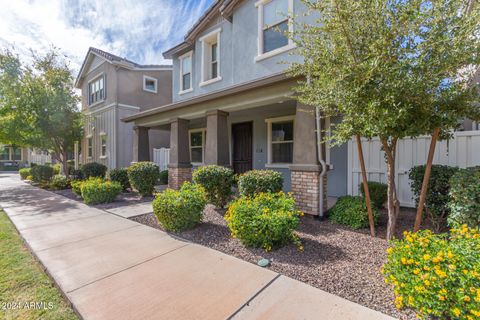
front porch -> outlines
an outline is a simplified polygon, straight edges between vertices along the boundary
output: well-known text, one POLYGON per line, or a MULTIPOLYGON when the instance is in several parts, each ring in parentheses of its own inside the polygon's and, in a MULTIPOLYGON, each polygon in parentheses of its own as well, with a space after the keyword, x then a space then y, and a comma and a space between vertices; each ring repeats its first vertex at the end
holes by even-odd
MULTIPOLYGON (((183 182, 191 180, 192 172, 196 167, 213 164, 230 167, 238 174, 254 169, 269 169, 281 172, 284 178, 284 191, 294 193, 300 210, 311 215, 319 215, 320 195, 321 166, 318 160, 315 111, 313 107, 303 105, 292 99, 292 89, 293 82, 289 81, 255 89, 241 94, 191 104, 185 107, 172 108, 168 105, 163 107, 164 111, 148 115, 135 121, 134 161, 149 161, 148 142, 148 130, 153 129, 170 130, 170 142, 169 187, 177 189, 183 182)), ((332 201, 327 201, 327 174, 323 179, 323 211, 332 206, 332 201)), ((322 156, 324 161, 329 162, 328 148, 322 143, 322 156)), ((325 136, 327 121, 321 119, 321 140, 325 136)))

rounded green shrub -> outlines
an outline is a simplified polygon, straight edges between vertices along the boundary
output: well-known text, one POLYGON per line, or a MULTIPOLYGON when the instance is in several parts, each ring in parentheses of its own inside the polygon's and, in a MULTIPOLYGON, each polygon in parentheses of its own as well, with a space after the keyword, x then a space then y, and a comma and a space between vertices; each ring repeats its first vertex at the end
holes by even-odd
POLYGON ((473 167, 475 168, 461 169, 450 178, 450 201, 449 205, 451 212, 448 218, 448 224, 451 226, 466 224, 471 227, 480 226, 480 167, 473 167))
POLYGON ((82 196, 81 192, 81 188, 84 181, 85 180, 74 180, 71 182, 72 192, 75 194, 80 197, 82 196))
POLYGON ((96 162, 90 162, 92 163, 88 163, 81 166, 81 170, 84 178, 87 179, 91 177, 94 177, 105 178, 106 173, 108 168, 104 165, 96 162))
POLYGON ((128 175, 131 186, 135 189, 143 196, 151 196, 154 190, 154 187, 158 179, 160 174, 159 167, 155 163, 151 162, 139 162, 132 165, 128 168, 128 175))
POLYGON ((52 189, 59 190, 67 189, 69 184, 69 182, 66 176, 65 175, 57 174, 58 175, 54 175, 51 180, 49 185, 52 189))
MULTIPOLYGON (((386 184, 378 182, 372 181, 368 181, 368 185, 370 197, 373 206, 374 206, 378 209, 382 209, 384 204, 387 200, 388 195, 387 192, 388 187, 386 184)), ((363 183, 359 183, 359 190, 363 197, 365 197, 363 185, 363 183)))
POLYGON ((128 176, 128 172, 127 168, 115 168, 117 169, 112 169, 109 173, 109 177, 111 181, 119 182, 122 186, 124 192, 125 191, 129 188, 130 188, 130 184, 128 176))
POLYGON ((56 175, 60 174, 61 170, 61 164, 53 164, 52 166, 54 171, 54 175, 56 175))
POLYGON ((267 251, 277 248, 291 241, 300 246, 300 242, 294 231, 297 227, 299 222, 299 218, 303 213, 295 209, 295 201, 293 197, 282 192, 276 193, 258 193, 252 197, 242 196, 231 203, 225 216, 226 221, 233 237, 239 239, 246 247, 260 247, 267 251))
POLYGON ((70 178, 73 180, 83 180, 84 178, 83 173, 81 169, 72 169, 70 172, 70 178))
POLYGON ((232 170, 223 166, 213 165, 207 165, 199 168, 193 172, 193 182, 203 186, 207 195, 207 201, 213 204, 217 207, 223 208, 225 206, 232 194, 232 188, 234 180, 234 174, 232 170))
POLYGON ((395 297, 395 304, 397 308, 409 308, 415 311, 419 319, 466 319, 480 319, 480 256, 479 252, 480 244, 480 231, 477 227, 469 229, 464 225, 450 230, 450 234, 435 234, 428 230, 423 230, 417 233, 405 232, 402 240, 392 240, 392 247, 387 249, 387 262, 382 269, 386 283, 392 284, 395 297))
MULTIPOLYGON (((343 196, 339 197, 336 203, 329 211, 329 219, 334 223, 346 225, 354 229, 357 229, 369 227, 368 210, 365 201, 363 197, 343 196)), ((378 215, 376 208, 372 206, 372 213, 374 217, 374 221, 376 222, 378 215)))
POLYGON ((157 195, 153 202, 153 210, 160 224, 168 231, 177 232, 192 228, 202 220, 203 213, 206 203, 206 194, 204 189, 201 185, 185 182, 179 190, 166 189, 165 191, 157 195))
POLYGON ((34 182, 41 183, 48 183, 53 176, 54 175, 54 171, 53 167, 46 165, 37 165, 31 168, 31 175, 34 182))
POLYGON ((120 183, 116 182, 109 181, 105 181, 100 178, 90 178, 82 182, 81 187, 81 194, 83 199, 86 204, 96 204, 113 202, 117 196, 122 191, 122 187, 120 183))
POLYGON ((19 170, 20 177, 22 180, 26 180, 29 175, 30 177, 31 173, 31 168, 23 168, 19 170))
MULTIPOLYGON (((425 207, 424 211, 431 221, 434 228, 438 233, 446 224, 446 220, 450 212, 448 204, 450 200, 450 179, 458 170, 458 168, 444 165, 432 165, 431 171, 425 203, 425 207)), ((425 165, 420 165, 412 168, 409 172, 409 176, 411 188, 413 194, 417 205, 419 200, 421 190, 425 171, 425 165)))
POLYGON ((238 179, 238 188, 241 196, 246 196, 253 197, 255 194, 265 192, 276 193, 281 191, 283 188, 283 175, 279 172, 271 170, 251 170, 241 175, 238 179))
POLYGON ((162 185, 168 185, 168 170, 162 170, 164 171, 160 171, 159 179, 159 183, 162 185))

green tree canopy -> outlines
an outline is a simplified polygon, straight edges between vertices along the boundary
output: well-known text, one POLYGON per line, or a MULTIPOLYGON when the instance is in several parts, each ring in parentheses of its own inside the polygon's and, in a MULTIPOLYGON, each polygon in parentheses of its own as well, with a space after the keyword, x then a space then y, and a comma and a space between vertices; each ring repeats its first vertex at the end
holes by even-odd
POLYGON ((66 166, 67 153, 72 151, 74 143, 81 138, 81 114, 78 108, 78 97, 74 90, 72 74, 64 57, 54 49, 42 56, 33 55, 33 63, 29 65, 22 64, 18 56, 10 51, 0 52, 0 142, 37 148, 51 151, 56 158, 66 166))
POLYGON ((480 18, 478 5, 473 1, 461 0, 440 0, 436 1, 416 0, 327 0, 317 1, 301 0, 316 20, 315 24, 300 23, 296 18, 292 38, 298 46, 297 53, 304 57, 303 62, 292 64, 290 70, 293 75, 301 75, 310 80, 301 81, 297 89, 299 100, 307 104, 318 106, 325 116, 342 115, 342 122, 333 127, 331 137, 334 143, 344 143, 354 135, 359 135, 369 138, 379 136, 386 154, 389 186, 389 238, 393 235, 399 204, 396 196, 394 164, 398 139, 432 133, 437 127, 444 136, 458 125, 458 120, 465 117, 476 119, 480 116, 480 110, 475 104, 478 100, 478 91, 471 83, 480 59, 480 18))

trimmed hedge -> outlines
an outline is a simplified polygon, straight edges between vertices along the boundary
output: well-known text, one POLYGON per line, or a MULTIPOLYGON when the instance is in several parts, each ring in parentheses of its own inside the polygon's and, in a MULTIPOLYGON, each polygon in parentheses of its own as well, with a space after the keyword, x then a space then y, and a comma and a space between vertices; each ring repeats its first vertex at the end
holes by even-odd
POLYGON ((81 197, 81 188, 84 181, 82 180, 75 180, 71 182, 72 192, 78 196, 81 197))
POLYGON ((33 167, 32 166, 31 171, 30 170, 33 181, 39 183, 48 183, 53 176, 54 175, 54 171, 53 167, 46 165, 37 165, 33 167))
POLYGON ((120 183, 116 182, 109 181, 105 181, 100 178, 91 178, 86 180, 81 183, 81 194, 83 199, 86 204, 96 204, 113 202, 117 196, 122 191, 122 187, 120 183))
MULTIPOLYGON (((368 185, 370 197, 372 204, 378 209, 382 209, 384 204, 387 200, 388 195, 387 192, 388 187, 386 184, 378 182, 372 181, 368 181, 367 183, 368 185)), ((363 183, 359 183, 359 190, 363 198, 364 197, 365 198, 363 183)))
POLYGON ((202 185, 206 192, 208 202, 213 204, 217 207, 223 208, 225 206, 232 194, 232 188, 234 181, 234 175, 233 170, 222 166, 214 165, 210 165, 206 166, 202 166, 193 172, 193 182, 202 185))
POLYGON ((233 237, 239 239, 246 247, 260 247, 267 251, 280 247, 291 241, 297 244, 302 251, 301 244, 299 238, 294 234, 294 230, 298 227, 299 217, 304 214, 295 209, 295 201, 293 197, 282 192, 278 193, 261 193, 257 194, 252 197, 242 196, 231 203, 225 216, 229 228, 233 237))
MULTIPOLYGON (((329 211, 329 219, 334 223, 346 225, 354 229, 366 228, 369 227, 368 210, 365 201, 363 197, 343 196, 339 197, 336 203, 329 211)), ((374 221, 376 222, 378 218, 378 213, 375 207, 372 207, 372 213, 374 217, 374 221)))
POLYGON ((128 176, 128 172, 127 168, 115 168, 117 169, 112 169, 109 173, 109 177, 111 181, 117 182, 121 184, 124 192, 125 191, 132 186, 130 186, 130 184, 128 176))
POLYGON ((96 162, 92 162, 82 165, 80 170, 82 171, 83 177, 83 178, 87 179, 91 177, 94 177, 105 178, 106 173, 108 168, 104 165, 96 162))
POLYGON ((252 170, 245 173, 239 177, 238 182, 238 186, 240 195, 244 196, 253 197, 255 194, 264 192, 276 193, 282 191, 283 187, 283 175, 279 172, 271 170, 252 170))
POLYGON ((132 165, 128 168, 128 175, 131 186, 135 189, 143 196, 151 196, 154 190, 154 187, 158 179, 160 174, 159 167, 155 163, 151 162, 139 162, 132 165))
POLYGON ((20 177, 22 180, 26 180, 29 175, 30 177, 31 173, 31 168, 23 168, 19 170, 20 177))
POLYGON ((192 228, 202 220, 204 208, 206 204, 206 194, 204 189, 201 185, 185 182, 179 190, 167 189, 156 197, 153 202, 153 210, 160 224, 168 231, 177 232, 192 228))
POLYGON ((50 188, 57 190, 60 190, 67 189, 69 185, 69 182, 66 176, 64 175, 58 174, 53 176, 49 184, 50 188))
MULTIPOLYGON (((458 170, 458 168, 444 165, 432 165, 428 188, 425 203, 425 211, 437 232, 441 230, 445 226, 447 217, 450 213, 450 210, 448 206, 450 199, 450 179, 458 170)), ((419 200, 421 190, 425 171, 425 165, 420 165, 412 168, 409 172, 409 176, 411 188, 413 194, 417 205, 419 200)))
POLYGON ((474 168, 460 169, 450 178, 450 201, 449 205, 451 212, 448 218, 448 225, 453 227, 464 224, 468 225, 470 227, 480 227, 480 167, 472 167, 474 168))

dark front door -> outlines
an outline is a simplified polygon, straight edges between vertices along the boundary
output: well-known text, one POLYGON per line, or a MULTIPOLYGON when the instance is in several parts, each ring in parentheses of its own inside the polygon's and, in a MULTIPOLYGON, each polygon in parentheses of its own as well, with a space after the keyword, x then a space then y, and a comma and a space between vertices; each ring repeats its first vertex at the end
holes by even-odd
POLYGON ((233 168, 235 173, 243 173, 247 171, 252 170, 253 159, 252 154, 253 139, 252 134, 252 122, 248 122, 244 123, 234 124, 232 126, 233 152, 233 168))

